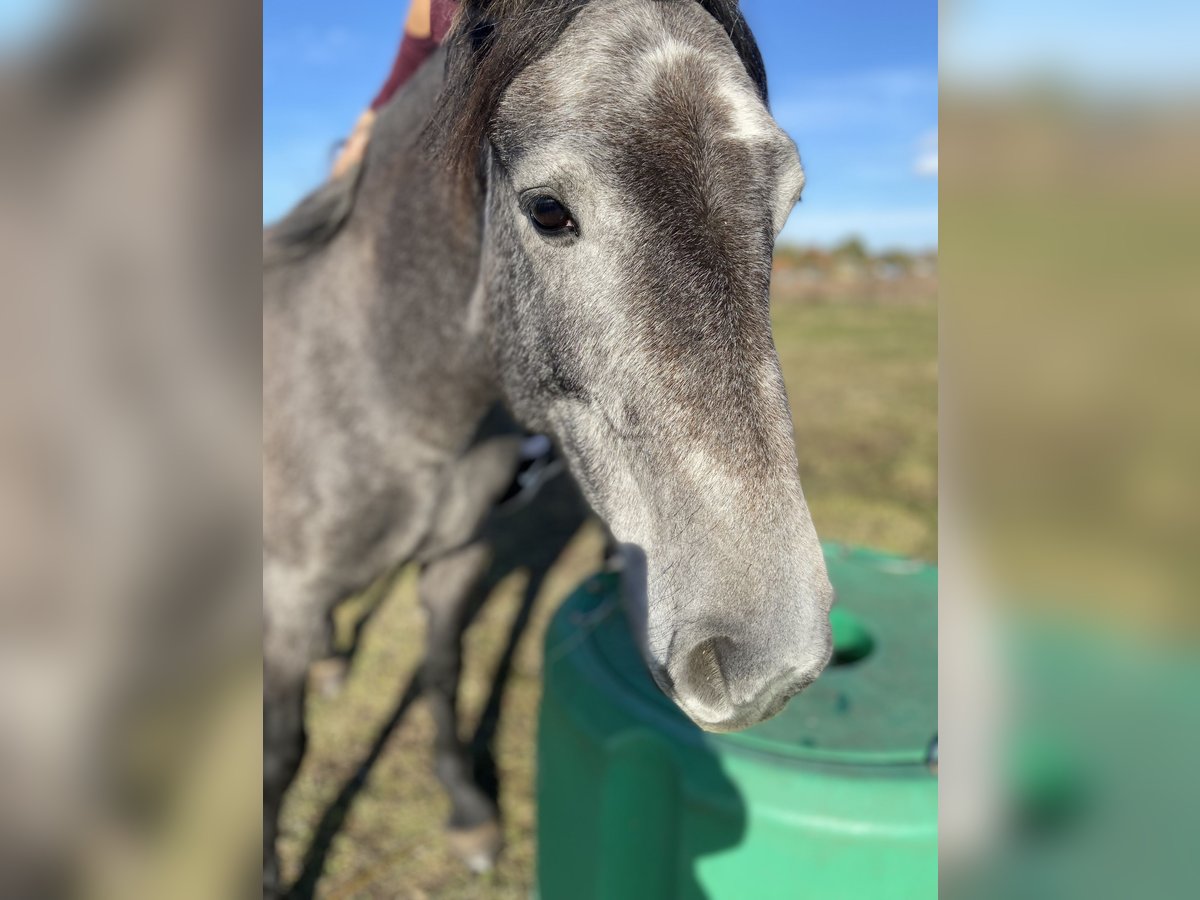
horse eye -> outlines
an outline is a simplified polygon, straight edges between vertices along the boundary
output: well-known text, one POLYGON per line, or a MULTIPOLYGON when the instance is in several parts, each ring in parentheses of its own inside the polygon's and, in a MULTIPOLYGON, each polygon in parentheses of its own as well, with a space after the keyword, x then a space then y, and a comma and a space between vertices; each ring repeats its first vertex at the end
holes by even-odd
POLYGON ((547 233, 557 233, 565 231, 574 231, 576 226, 570 215, 569 211, 558 201, 552 197, 542 196, 535 199, 529 207, 529 216, 538 229, 547 233))

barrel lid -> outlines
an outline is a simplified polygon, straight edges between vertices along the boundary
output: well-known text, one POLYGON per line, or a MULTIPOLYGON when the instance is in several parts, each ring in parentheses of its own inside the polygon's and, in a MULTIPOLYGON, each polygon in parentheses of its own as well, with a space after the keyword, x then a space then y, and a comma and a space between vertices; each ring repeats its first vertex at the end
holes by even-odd
MULTIPOLYGON (((824 547, 829 575, 837 596, 832 621, 836 651, 834 660, 822 675, 773 719, 738 734, 704 735, 704 739, 726 747, 804 760, 871 766, 925 765, 937 727, 937 569, 931 565, 866 549, 828 543, 824 547)), ((566 601, 560 615, 567 618, 576 652, 585 652, 594 659, 621 693, 664 725, 701 734, 654 684, 635 644, 624 615, 619 614, 618 578, 610 574, 596 576, 566 601)))

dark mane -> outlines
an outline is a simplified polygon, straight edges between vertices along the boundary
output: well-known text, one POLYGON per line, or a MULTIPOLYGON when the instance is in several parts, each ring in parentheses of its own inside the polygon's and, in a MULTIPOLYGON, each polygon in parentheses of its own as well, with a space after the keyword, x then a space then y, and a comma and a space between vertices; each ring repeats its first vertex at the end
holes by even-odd
POLYGON ((328 181, 303 198, 286 216, 265 230, 263 243, 264 263, 269 264, 305 257, 331 240, 341 228, 353 208, 364 164, 360 163, 340 177, 328 181))
MULTIPOLYGON (((479 156, 502 94, 522 70, 551 50, 587 0, 463 0, 446 41, 448 51, 445 82, 437 113, 427 126, 426 137, 432 150, 445 160, 462 184, 478 176, 479 156)), ((738 0, 682 0, 699 3, 723 27, 765 103, 767 98, 766 74, 759 49, 740 11, 738 0)))

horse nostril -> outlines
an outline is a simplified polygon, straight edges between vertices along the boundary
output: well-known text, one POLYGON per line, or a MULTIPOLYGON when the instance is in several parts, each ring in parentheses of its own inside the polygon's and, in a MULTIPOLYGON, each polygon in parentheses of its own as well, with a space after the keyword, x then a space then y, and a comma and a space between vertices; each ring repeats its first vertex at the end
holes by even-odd
POLYGON ((706 639, 695 646, 688 653, 676 685, 695 701, 711 709, 730 703, 730 692, 722 657, 728 658, 734 648, 730 638, 719 636, 706 639))
POLYGON ((772 653, 769 645, 760 651, 725 635, 705 638, 678 655, 667 667, 669 673, 660 673, 659 683, 685 713, 704 729, 712 731, 729 731, 748 727, 776 714, 791 697, 813 681, 823 665, 814 665, 791 654, 772 653))

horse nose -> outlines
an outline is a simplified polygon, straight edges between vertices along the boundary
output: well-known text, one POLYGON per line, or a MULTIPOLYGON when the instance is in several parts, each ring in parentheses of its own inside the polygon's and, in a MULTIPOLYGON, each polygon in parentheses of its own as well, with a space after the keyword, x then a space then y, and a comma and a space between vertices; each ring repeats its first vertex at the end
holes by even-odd
POLYGON ((813 682, 824 666, 828 654, 819 654, 819 663, 787 661, 774 662, 768 652, 756 652, 741 646, 728 636, 718 635, 701 640, 685 653, 678 664, 668 666, 675 702, 701 727, 711 731, 733 731, 749 727, 772 716, 780 710, 790 698, 813 682))
POLYGON ((701 641, 686 654, 680 676, 675 682, 680 695, 699 707, 714 709, 732 705, 731 689, 727 674, 727 667, 733 651, 733 643, 728 637, 718 636, 701 641))

